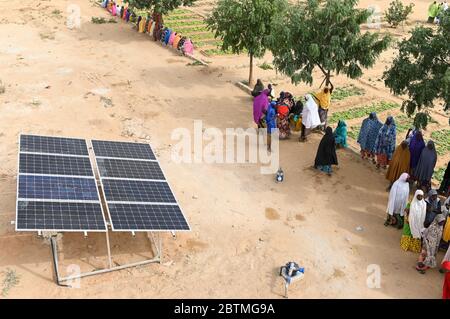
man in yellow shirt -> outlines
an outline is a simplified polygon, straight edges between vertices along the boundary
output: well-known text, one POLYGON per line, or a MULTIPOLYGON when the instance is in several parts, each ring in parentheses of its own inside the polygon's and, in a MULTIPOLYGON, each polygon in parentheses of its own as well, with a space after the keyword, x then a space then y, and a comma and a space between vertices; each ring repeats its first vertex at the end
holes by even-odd
POLYGON ((322 124, 322 128, 324 131, 327 126, 327 117, 328 111, 331 101, 331 95, 334 88, 334 86, 330 83, 331 87, 326 86, 323 90, 319 91, 314 94, 313 95, 316 100, 318 105, 319 105, 319 116, 322 124))

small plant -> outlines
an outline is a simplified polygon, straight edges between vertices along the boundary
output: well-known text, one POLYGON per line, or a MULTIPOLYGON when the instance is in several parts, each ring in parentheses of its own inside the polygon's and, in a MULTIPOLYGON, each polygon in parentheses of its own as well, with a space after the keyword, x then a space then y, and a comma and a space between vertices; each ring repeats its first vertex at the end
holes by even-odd
POLYGON ((391 25, 391 27, 395 28, 401 23, 407 20, 408 16, 412 13, 414 5, 412 3, 408 5, 403 5, 402 1, 398 0, 394 0, 396 1, 391 2, 389 7, 385 13, 385 18, 387 22, 391 25))
POLYGON ((442 167, 434 171, 433 178, 440 183, 442 182, 446 168, 447 167, 442 167))
POLYGON ((332 100, 336 100, 339 101, 352 96, 360 96, 365 94, 365 90, 361 88, 359 88, 353 85, 349 85, 344 87, 334 89, 332 95, 332 100))
POLYGON ((446 154, 450 152, 450 137, 449 139, 450 133, 450 129, 442 129, 444 130, 435 131, 431 133, 431 139, 435 142, 437 154, 441 156, 446 154))
POLYGON ((1 80, 0 81, 0 94, 1 94, 5 93, 6 89, 5 86, 1 80))
POLYGON ((187 66, 200 66, 204 65, 202 63, 198 61, 193 61, 195 62, 188 63, 187 66))
POLYGON ((265 70, 273 70, 273 66, 270 64, 264 61, 264 63, 258 66, 262 69, 265 70))
POLYGON ((5 297, 7 296, 11 288, 12 288, 18 284, 19 284, 19 278, 16 273, 16 271, 8 268, 5 273, 5 277, 3 281, 2 288, 2 296, 5 297))
POLYGON ((92 17, 91 20, 92 23, 97 24, 113 23, 117 23, 117 22, 114 18, 110 18, 109 20, 104 19, 106 18, 100 17, 92 17))
POLYGON ((62 13, 60 10, 56 9, 52 11, 52 14, 56 16, 61 16, 61 12, 62 13))

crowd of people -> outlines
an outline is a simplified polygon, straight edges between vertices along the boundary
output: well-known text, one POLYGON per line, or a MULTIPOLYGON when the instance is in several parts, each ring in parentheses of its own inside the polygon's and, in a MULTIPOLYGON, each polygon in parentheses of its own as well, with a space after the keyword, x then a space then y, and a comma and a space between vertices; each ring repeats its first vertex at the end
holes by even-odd
MULTIPOLYGON (((362 158, 371 161, 379 169, 386 169, 385 177, 389 182, 388 188, 389 196, 385 226, 394 226, 403 231, 400 240, 401 249, 419 254, 416 270, 424 275, 428 269, 437 267, 436 255, 439 249, 448 249, 440 265, 440 271, 447 273, 445 278, 444 297, 450 298, 450 216, 450 162, 449 162, 439 189, 432 189, 431 181, 437 160, 437 154, 433 140, 425 141, 421 129, 411 128, 398 146, 397 143, 397 131, 394 117, 389 115, 383 125, 374 112, 363 120, 357 140, 362 158), (446 199, 442 204, 438 194, 444 195, 446 199), (413 197, 409 200, 411 190, 415 191, 413 197)), ((327 119, 333 87, 327 87, 313 94, 307 94, 296 102, 290 92, 282 92, 275 100, 275 91, 270 84, 266 90, 261 80, 258 80, 252 92, 253 100, 253 119, 259 128, 267 128, 268 138, 267 143, 269 152, 273 130, 278 128, 280 140, 291 137, 291 130, 300 131, 299 141, 305 142, 308 134, 315 129, 324 133, 317 150, 314 168, 331 175, 333 165, 338 165, 336 147, 347 148, 347 124, 340 119, 334 131, 327 123, 327 119)))
POLYGON ((108 0, 103 0, 101 5, 109 11, 114 16, 116 16, 127 22, 135 24, 136 30, 140 33, 146 33, 152 37, 154 41, 161 41, 164 45, 172 47, 186 55, 193 55, 194 51, 194 45, 191 39, 180 34, 163 25, 161 15, 155 14, 152 16, 148 15, 145 17, 135 14, 133 9, 129 8, 127 3, 123 5, 120 5, 114 1, 108 0))
POLYGON ((336 147, 347 148, 347 126, 344 120, 339 122, 335 130, 327 126, 328 109, 331 101, 332 85, 314 93, 305 95, 304 99, 299 99, 296 101, 292 94, 288 92, 281 92, 277 99, 273 87, 270 83, 266 89, 262 82, 259 78, 251 93, 254 98, 253 103, 253 115, 254 121, 259 128, 267 128, 267 148, 271 152, 271 136, 275 128, 279 131, 279 139, 283 140, 288 138, 292 135, 292 131, 300 131, 299 142, 307 142, 307 137, 313 130, 322 131, 324 135, 318 148, 314 167, 330 175, 332 172, 332 165, 338 165, 336 153, 336 147))

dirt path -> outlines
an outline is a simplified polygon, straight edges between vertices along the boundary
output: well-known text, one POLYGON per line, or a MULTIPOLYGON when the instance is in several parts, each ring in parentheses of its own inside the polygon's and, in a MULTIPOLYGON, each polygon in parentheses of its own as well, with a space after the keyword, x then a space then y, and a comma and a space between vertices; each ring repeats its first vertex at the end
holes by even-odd
MULTIPOLYGON (((0 270, 14 269, 19 277, 19 284, 9 291, 8 297, 39 297, 84 298, 127 297, 146 298, 237 297, 280 298, 284 288, 278 273, 279 266, 292 259, 306 267, 306 279, 290 290, 291 298, 440 298, 443 277, 435 270, 420 276, 413 268, 417 255, 402 252, 399 246, 401 232, 383 226, 387 197, 384 178, 351 152, 339 151, 340 166, 332 178, 316 173, 311 167, 320 136, 314 135, 308 143, 299 145, 295 138, 281 143, 281 165, 286 173, 285 183, 275 184, 271 175, 260 175, 258 165, 244 164, 174 164, 170 158, 172 130, 179 127, 192 128, 194 119, 203 120, 204 127, 251 127, 251 99, 231 84, 245 73, 245 69, 228 70, 213 66, 209 68, 186 66, 190 61, 151 41, 122 23, 98 25, 90 24, 91 16, 107 16, 104 11, 85 0, 65 1, 22 1, 0 3, 0 35, 3 40, 0 46, 1 78, 6 85, 6 92, 0 96, 0 270), (165 237, 163 263, 84 279, 80 289, 59 288, 53 282, 49 246, 33 234, 15 233, 10 221, 15 219, 17 140, 19 132, 117 140, 150 141, 192 226, 192 232, 180 234, 174 240, 168 233, 165 237), (67 6, 70 2, 81 6, 82 26, 81 30, 69 30, 64 26, 67 6), (366 288, 367 267, 371 264, 379 265, 382 273, 380 290, 366 288), (113 106, 106 104, 102 96, 111 99, 113 106), (52 11, 61 10, 61 19, 52 11)), ((93 235, 84 240, 81 233, 64 236, 65 264, 78 263, 85 271, 102 266, 105 259, 103 236, 93 235)), ((143 238, 124 234, 112 236, 113 253, 118 262, 140 258, 148 248, 143 238)))

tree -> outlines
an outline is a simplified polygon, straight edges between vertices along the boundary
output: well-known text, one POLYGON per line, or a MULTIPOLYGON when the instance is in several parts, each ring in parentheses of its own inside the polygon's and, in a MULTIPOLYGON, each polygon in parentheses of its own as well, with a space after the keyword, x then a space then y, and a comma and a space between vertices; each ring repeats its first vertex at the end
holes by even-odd
POLYGON ((128 2, 130 7, 141 9, 147 9, 160 14, 166 14, 171 11, 181 6, 191 6, 196 0, 129 0, 128 2))
POLYGON ((414 5, 412 3, 406 6, 399 0, 396 0, 391 2, 389 7, 385 14, 386 21, 393 27, 395 28, 402 22, 406 21, 408 16, 412 13, 414 5))
POLYGON ((360 25, 366 22, 371 14, 370 10, 356 9, 357 0, 329 0, 325 2, 316 0, 307 0, 307 2, 293 5, 289 8, 287 14, 277 19, 274 23, 270 48, 274 56, 274 66, 282 73, 288 75, 293 83, 305 82, 311 85, 313 81, 312 72, 317 67, 323 74, 327 85, 331 83, 332 73, 343 74, 353 79, 360 77, 362 73, 362 68, 372 67, 379 55, 389 46, 390 40, 389 36, 380 37, 378 33, 367 33, 361 34, 360 25))
POLYGON ((448 40, 450 37, 450 10, 447 10, 442 16, 440 24, 437 30, 421 26, 415 28, 408 39, 403 40, 399 45, 399 51, 390 68, 383 75, 385 85, 396 95, 408 94, 408 99, 403 102, 402 109, 406 111, 409 116, 425 108, 432 108, 434 101, 439 100, 444 101, 444 110, 449 110, 450 94, 450 43, 448 40))
POLYGON ((276 15, 283 11, 287 4, 286 0, 219 0, 218 4, 206 21, 209 29, 215 32, 215 37, 219 38, 223 41, 222 50, 230 50, 237 55, 247 51, 250 59, 249 86, 253 86, 253 57, 261 57, 265 54, 268 44, 268 38, 271 33, 271 27, 272 21, 276 15))

